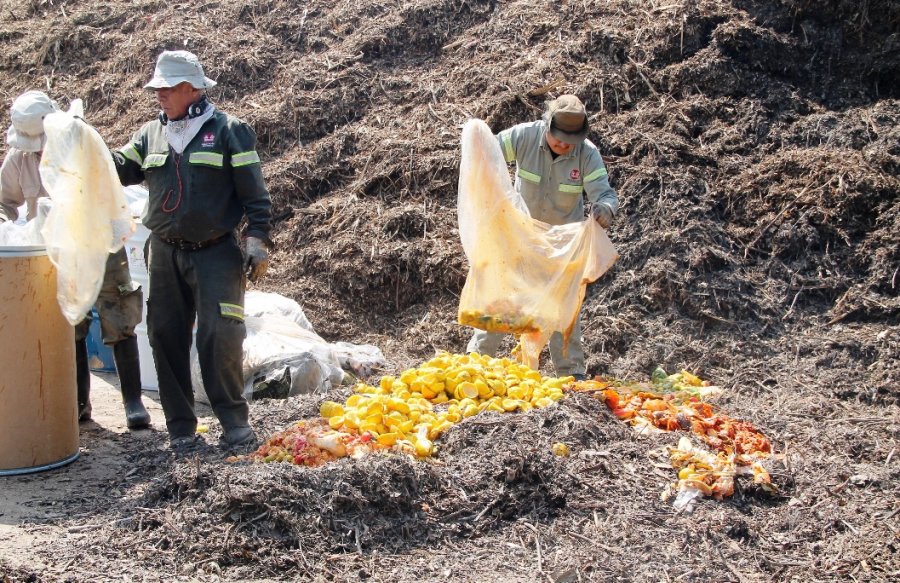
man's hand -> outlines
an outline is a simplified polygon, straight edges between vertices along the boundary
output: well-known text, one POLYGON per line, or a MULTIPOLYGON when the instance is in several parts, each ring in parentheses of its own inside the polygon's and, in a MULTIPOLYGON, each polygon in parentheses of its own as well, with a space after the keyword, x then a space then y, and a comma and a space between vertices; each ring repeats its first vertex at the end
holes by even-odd
POLYGON ((603 229, 608 229, 613 219, 613 214, 611 208, 607 204, 600 202, 591 204, 590 215, 603 229))
POLYGON ((250 236, 245 239, 244 246, 244 271, 247 275, 250 281, 255 283, 259 279, 266 273, 269 261, 267 251, 264 242, 259 238, 250 236))

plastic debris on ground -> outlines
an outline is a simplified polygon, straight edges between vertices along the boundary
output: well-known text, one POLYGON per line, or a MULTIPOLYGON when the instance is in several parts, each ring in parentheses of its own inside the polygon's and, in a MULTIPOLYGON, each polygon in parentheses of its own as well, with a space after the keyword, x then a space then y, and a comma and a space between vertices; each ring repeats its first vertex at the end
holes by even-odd
MULTIPOLYGON (((272 293, 250 291, 245 294, 245 322, 247 334, 243 344, 243 375, 245 383, 244 398, 285 398, 296 395, 327 391, 343 383, 346 372, 363 379, 385 364, 384 356, 377 347, 370 345, 358 345, 345 342, 329 343, 314 332, 300 305, 292 299, 272 293)), ((201 377, 197 353, 192 355, 192 378, 198 401, 208 403, 201 377)))

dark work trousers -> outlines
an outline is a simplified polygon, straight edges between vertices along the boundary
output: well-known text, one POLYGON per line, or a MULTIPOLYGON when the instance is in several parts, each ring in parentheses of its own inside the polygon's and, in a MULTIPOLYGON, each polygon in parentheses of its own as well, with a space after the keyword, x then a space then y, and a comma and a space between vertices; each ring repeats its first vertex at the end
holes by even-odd
POLYGON ((148 337, 153 351, 159 386, 159 394, 170 437, 190 436, 195 432, 197 424, 190 367, 190 353, 193 326, 196 316, 197 326, 196 341, 202 380, 213 411, 225 430, 249 425, 249 407, 243 396, 242 347, 246 332, 243 316, 244 284, 242 270, 242 254, 234 236, 228 236, 222 241, 200 250, 182 250, 163 241, 152 234, 149 241, 149 292, 147 310, 148 337))
MULTIPOLYGON (((128 257, 124 247, 118 251, 110 254, 107 259, 103 282, 95 306, 100 318, 102 340, 105 345, 111 346, 136 335, 134 329, 142 320, 143 289, 133 284, 128 264, 128 257)), ((87 337, 92 319, 90 312, 85 319, 75 326, 76 340, 81 340, 87 337)))

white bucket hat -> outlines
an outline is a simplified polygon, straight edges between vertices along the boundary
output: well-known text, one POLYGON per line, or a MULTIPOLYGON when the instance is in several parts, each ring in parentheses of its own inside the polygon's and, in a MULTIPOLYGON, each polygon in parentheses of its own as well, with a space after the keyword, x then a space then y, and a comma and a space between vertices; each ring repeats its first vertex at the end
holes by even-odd
POLYGON ((159 55, 153 77, 143 88, 154 90, 173 87, 183 82, 187 82, 197 89, 213 88, 217 83, 206 76, 197 56, 190 52, 182 50, 175 51, 165 51, 159 55))
POLYGON ((10 115, 12 123, 7 132, 7 141, 8 145, 17 149, 28 152, 38 152, 42 150, 45 138, 44 133, 43 120, 46 115, 58 110, 57 104, 44 93, 39 91, 29 91, 16 98, 13 102, 10 115))

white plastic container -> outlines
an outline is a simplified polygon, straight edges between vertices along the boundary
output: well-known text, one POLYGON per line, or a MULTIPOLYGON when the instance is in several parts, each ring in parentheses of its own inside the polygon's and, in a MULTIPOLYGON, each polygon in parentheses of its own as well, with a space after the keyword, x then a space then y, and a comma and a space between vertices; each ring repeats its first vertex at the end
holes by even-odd
POLYGON ((145 302, 142 307, 142 321, 135 329, 138 341, 142 387, 146 390, 158 391, 158 381, 152 351, 147 333, 146 312, 146 302, 149 292, 149 276, 144 253, 145 245, 149 236, 150 232, 140 221, 136 220, 136 229, 133 235, 126 243, 126 250, 132 279, 142 287, 145 302))
POLYGON ((134 329, 138 340, 138 345, 142 388, 145 390, 158 391, 158 381, 151 347, 149 341, 146 324, 143 322, 134 329))
POLYGON ((132 277, 137 281, 145 284, 148 280, 148 271, 144 253, 144 248, 150 233, 149 229, 144 226, 140 220, 135 219, 136 230, 126 243, 126 249, 128 257, 129 267, 132 277))

